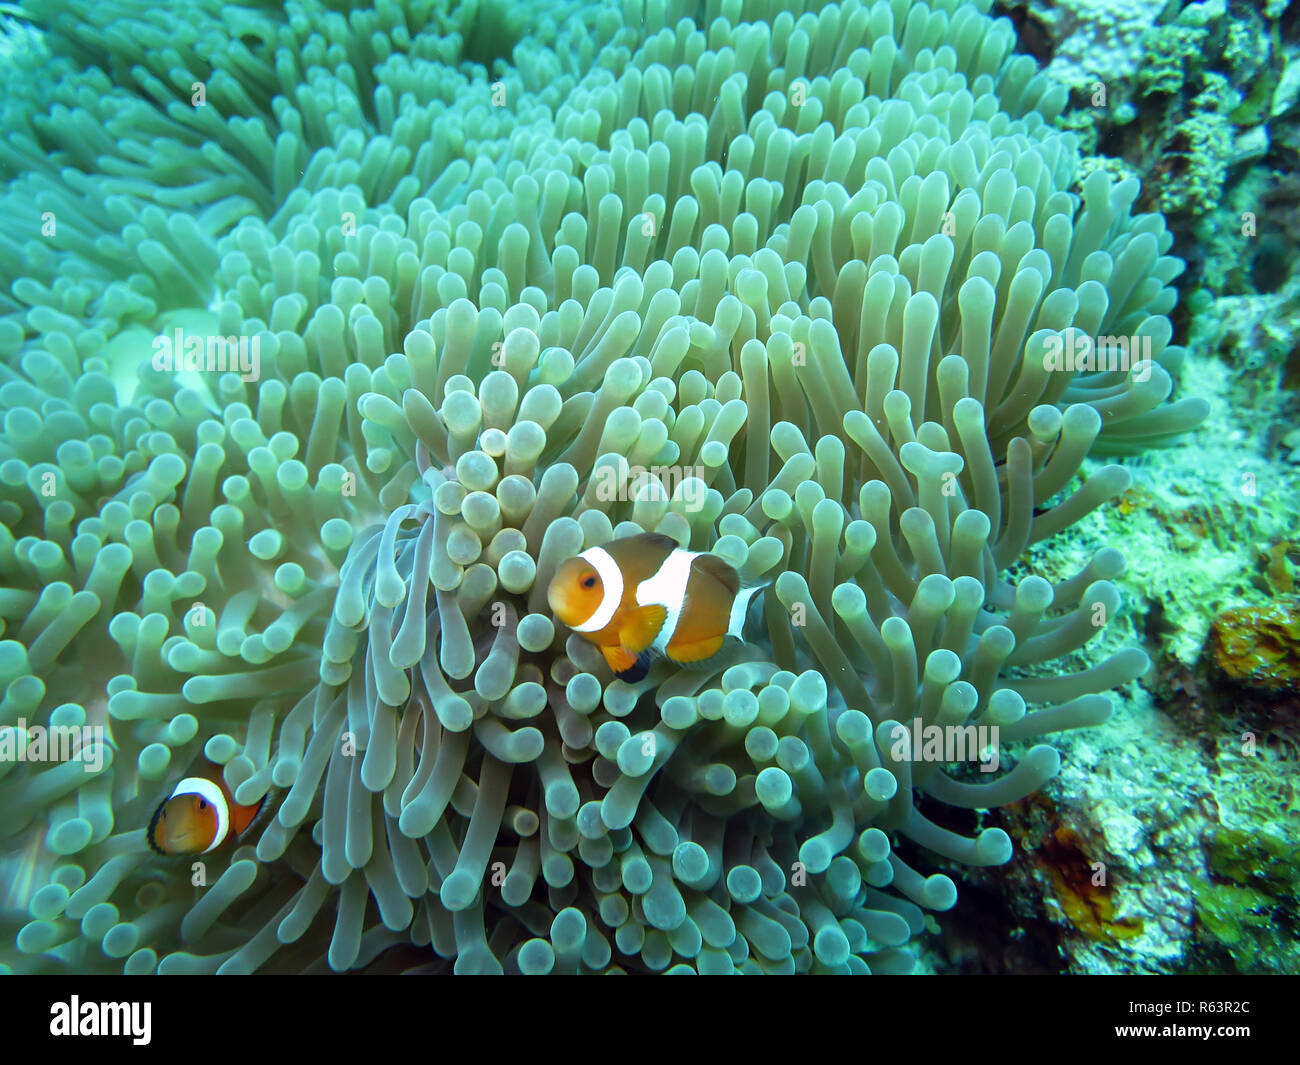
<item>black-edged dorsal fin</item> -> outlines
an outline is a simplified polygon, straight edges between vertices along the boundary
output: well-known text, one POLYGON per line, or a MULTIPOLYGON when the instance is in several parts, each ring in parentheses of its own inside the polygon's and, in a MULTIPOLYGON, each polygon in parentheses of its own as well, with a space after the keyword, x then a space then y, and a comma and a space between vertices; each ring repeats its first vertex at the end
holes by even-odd
POLYGON ((735 569, 718 556, 707 552, 696 557, 693 561, 693 566, 717 580, 733 597, 739 592, 741 584, 740 577, 735 569))

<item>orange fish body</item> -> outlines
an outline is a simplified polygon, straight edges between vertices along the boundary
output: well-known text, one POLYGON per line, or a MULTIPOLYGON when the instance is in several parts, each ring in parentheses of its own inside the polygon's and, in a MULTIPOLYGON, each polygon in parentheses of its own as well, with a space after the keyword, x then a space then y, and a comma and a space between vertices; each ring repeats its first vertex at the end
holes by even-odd
POLYGON ((246 833, 265 805, 266 798, 253 805, 238 805, 224 780, 221 767, 206 761, 197 772, 182 779, 169 796, 156 810, 147 831, 147 839, 151 848, 159 854, 168 855, 209 853, 231 839, 237 839, 246 833))
POLYGON ((612 670, 624 680, 641 680, 654 657, 664 657, 681 666, 703 665, 721 652, 728 638, 739 640, 749 602, 762 586, 744 587, 737 571, 716 555, 683 550, 669 537, 648 532, 589 549, 560 565, 548 589, 548 603, 558 619, 599 648, 612 670))

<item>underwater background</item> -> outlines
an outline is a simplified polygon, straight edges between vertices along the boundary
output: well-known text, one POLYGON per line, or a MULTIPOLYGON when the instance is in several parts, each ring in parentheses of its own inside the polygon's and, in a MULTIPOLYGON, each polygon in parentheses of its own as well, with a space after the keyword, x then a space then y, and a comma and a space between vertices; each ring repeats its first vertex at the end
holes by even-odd
POLYGON ((192 4, 28 0, 0 8, 0 971, 19 972, 1277 973, 1299 971, 1300 545, 1300 279, 1300 61, 1295 4, 1128 0, 522 3, 192 4), (662 662, 631 684, 550 614, 547 584, 577 552, 645 530, 717 555, 763 591, 740 646, 697 670, 662 662), (146 844, 146 826, 179 779, 213 762, 235 803, 263 809, 252 831, 207 855, 161 856, 146 844))

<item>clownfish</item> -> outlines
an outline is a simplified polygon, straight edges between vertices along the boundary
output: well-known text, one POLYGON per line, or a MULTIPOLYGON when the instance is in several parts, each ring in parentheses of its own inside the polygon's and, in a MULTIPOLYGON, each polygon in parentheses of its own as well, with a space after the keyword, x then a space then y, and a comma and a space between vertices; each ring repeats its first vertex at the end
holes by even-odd
POLYGON ((224 780, 221 767, 208 762, 196 775, 187 776, 176 785, 170 796, 159 805, 150 822, 146 835, 150 847, 159 854, 168 855, 210 853, 231 838, 238 839, 246 833, 266 805, 266 797, 253 805, 238 805, 224 780))
POLYGON ((667 535, 644 533, 589 549, 559 566, 547 590, 548 603, 555 617, 597 647, 618 678, 634 683, 646 675, 654 658, 661 656, 686 667, 704 665, 721 652, 728 639, 743 641, 741 631, 751 598, 766 585, 745 586, 736 570, 716 555, 686 551, 667 535))

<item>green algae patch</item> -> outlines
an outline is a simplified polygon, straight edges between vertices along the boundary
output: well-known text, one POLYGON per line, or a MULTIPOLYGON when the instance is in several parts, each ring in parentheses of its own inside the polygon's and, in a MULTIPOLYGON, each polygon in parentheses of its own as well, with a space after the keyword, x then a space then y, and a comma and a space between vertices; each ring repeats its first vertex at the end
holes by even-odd
POLYGON ((1300 965, 1300 827, 1300 819, 1293 815, 1286 821, 1268 821, 1246 828, 1219 825, 1210 829, 1202 839, 1211 879, 1189 877, 1196 912, 1198 940, 1210 959, 1220 959, 1210 967, 1222 971, 1224 958, 1240 973, 1294 973, 1300 965))

